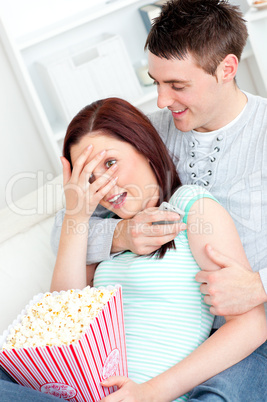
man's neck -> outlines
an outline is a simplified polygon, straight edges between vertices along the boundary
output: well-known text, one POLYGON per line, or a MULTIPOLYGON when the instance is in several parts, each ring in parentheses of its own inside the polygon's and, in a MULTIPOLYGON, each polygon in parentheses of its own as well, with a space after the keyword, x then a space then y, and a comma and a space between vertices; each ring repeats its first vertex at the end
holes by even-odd
POLYGON ((215 109, 215 114, 216 118, 211 118, 211 119, 207 126, 200 129, 195 129, 195 131, 201 132, 205 133, 215 131, 226 126, 238 117, 238 116, 243 110, 246 105, 248 100, 245 94, 235 85, 234 87, 229 87, 227 91, 224 92, 222 97, 224 102, 218 102, 218 110, 215 109))
POLYGON ((242 92, 237 86, 236 88, 236 92, 233 96, 232 101, 230 104, 230 106, 232 110, 232 117, 230 121, 229 122, 233 121, 243 110, 245 107, 248 101, 247 97, 244 92, 242 92))

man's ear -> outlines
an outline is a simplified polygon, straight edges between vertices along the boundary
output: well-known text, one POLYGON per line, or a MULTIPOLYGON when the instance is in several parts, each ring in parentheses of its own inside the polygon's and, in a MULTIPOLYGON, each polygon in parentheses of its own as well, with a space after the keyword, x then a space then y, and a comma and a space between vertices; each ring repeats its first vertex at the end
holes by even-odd
POLYGON ((223 82, 229 82, 233 80, 234 80, 235 77, 237 72, 238 66, 238 58, 233 54, 228 54, 221 63, 221 75, 223 82))

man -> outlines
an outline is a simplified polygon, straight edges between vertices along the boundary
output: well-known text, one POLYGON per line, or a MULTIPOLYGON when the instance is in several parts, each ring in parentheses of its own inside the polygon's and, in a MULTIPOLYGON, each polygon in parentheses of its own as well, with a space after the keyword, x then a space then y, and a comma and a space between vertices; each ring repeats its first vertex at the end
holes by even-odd
MULTIPOLYGON (((197 280, 202 283, 201 289, 204 293, 213 313, 219 315, 241 313, 267 301, 267 245, 266 241, 267 229, 267 202, 266 167, 264 170, 264 158, 267 148, 266 134, 267 126, 267 100, 244 93, 238 87, 235 80, 238 65, 247 37, 246 25, 237 7, 230 5, 227 1, 209 0, 186 0, 168 2, 155 22, 148 36, 146 47, 148 51, 149 75, 153 78, 158 89, 158 107, 164 110, 153 114, 149 117, 163 139, 175 162, 182 184, 195 184, 205 186, 231 214, 235 222, 254 273, 247 271, 232 261, 231 272, 226 268, 211 276, 204 273, 198 275, 197 280)), ((114 253, 130 250, 138 254, 148 254, 175 237, 180 228, 179 225, 162 226, 156 231, 150 224, 149 214, 143 213, 130 220, 100 219, 107 216, 107 212, 99 208, 95 218, 91 220, 91 236, 88 245, 88 264, 110 258, 110 251, 114 253)), ((56 218, 52 239, 52 246, 57 249, 64 211, 60 211, 56 218)))
MULTIPOLYGON (((239 60, 247 38, 246 26, 238 9, 225 1, 211 0, 174 0, 167 3, 149 33, 146 45, 149 59, 149 73, 158 87, 158 107, 164 109, 150 116, 152 122, 162 137, 176 164, 182 183, 203 185, 217 198, 233 217, 250 263, 254 272, 250 272, 236 262, 210 249, 209 254, 223 269, 214 273, 200 272, 196 278, 201 284, 201 290, 205 295, 205 301, 211 305, 211 312, 216 315, 243 313, 267 301, 267 170, 264 164, 264 157, 267 153, 267 100, 244 93, 237 86, 235 79, 239 60)), ((101 219, 107 213, 100 208, 95 220, 91 220, 91 235, 88 248, 88 262, 93 263, 109 258, 110 250, 114 253, 130 249, 137 254, 149 254, 177 235, 179 225, 160 226, 157 231, 150 223, 150 214, 144 211, 131 220, 101 219)), ((192 390, 189 400, 226 401, 267 401, 267 347, 266 343, 243 361, 192 390)), ((59 238, 63 211, 57 215, 52 241, 55 248, 59 238)), ((141 400, 124 382, 116 383, 132 395, 133 400, 141 400)), ((214 328, 221 326, 221 317, 216 317, 214 328)))
MULTIPOLYGON (((160 134, 174 159, 182 183, 203 185, 213 194, 230 213, 234 220, 252 268, 254 272, 250 272, 240 265, 213 251, 209 254, 223 268, 212 275, 202 271, 196 276, 212 313, 218 315, 243 313, 262 303, 267 301, 267 172, 265 157, 267 149, 267 100, 244 93, 238 87, 235 80, 238 65, 247 37, 246 25, 238 9, 225 1, 209 0, 175 0, 169 2, 163 9, 161 15, 154 23, 147 39, 146 46, 148 52, 149 74, 158 87, 158 107, 164 110, 150 116, 152 122, 160 134)), ((194 389, 191 393, 189 400, 226 401, 267 401, 267 342, 263 346, 246 359, 194 389)), ((152 250, 156 243, 156 239, 147 233, 138 236, 138 230, 130 221, 123 221, 118 224, 113 241, 113 251, 130 249, 138 253, 144 252, 137 243, 137 239, 143 244, 150 244, 152 250)), ((128 388, 131 393, 136 392, 123 382, 115 384, 128 388)), ((221 320, 217 316, 214 325, 215 329, 221 325, 221 320)), ((137 217, 136 222, 147 221, 144 215, 137 217)))

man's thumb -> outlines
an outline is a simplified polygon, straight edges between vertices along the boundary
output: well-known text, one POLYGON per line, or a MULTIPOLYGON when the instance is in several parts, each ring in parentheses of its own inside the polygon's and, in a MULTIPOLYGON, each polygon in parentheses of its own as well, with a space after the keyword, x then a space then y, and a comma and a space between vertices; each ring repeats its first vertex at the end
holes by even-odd
POLYGON ((206 252, 211 261, 218 265, 219 267, 223 268, 229 266, 232 260, 213 248, 210 244, 207 244, 205 247, 206 252))

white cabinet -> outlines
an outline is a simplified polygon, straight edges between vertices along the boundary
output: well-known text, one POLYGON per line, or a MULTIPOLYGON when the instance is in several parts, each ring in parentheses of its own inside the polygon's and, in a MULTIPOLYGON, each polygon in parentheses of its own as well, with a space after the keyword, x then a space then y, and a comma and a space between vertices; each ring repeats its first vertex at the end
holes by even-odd
MULTIPOLYGON (((59 157, 62 153, 62 145, 67 123, 60 116, 53 103, 47 87, 38 70, 37 65, 40 60, 58 53, 67 48, 76 48, 83 42, 89 41, 96 37, 105 33, 112 35, 119 35, 122 39, 132 66, 145 57, 144 49, 147 33, 138 9, 148 2, 144 0, 116 0, 94 2, 94 6, 90 6, 90 0, 86 3, 78 0, 74 15, 66 12, 57 15, 51 24, 39 28, 37 23, 34 31, 24 29, 15 31, 15 27, 9 27, 4 18, 0 23, 0 37, 11 63, 20 86, 32 115, 54 167, 57 173, 61 172, 61 167, 59 157)), ((132 102, 145 112, 156 110, 156 87, 140 87, 140 95, 132 102)), ((127 82, 122 82, 122 85, 127 85, 127 82)), ((118 72, 120 67, 118 62, 118 72)))

